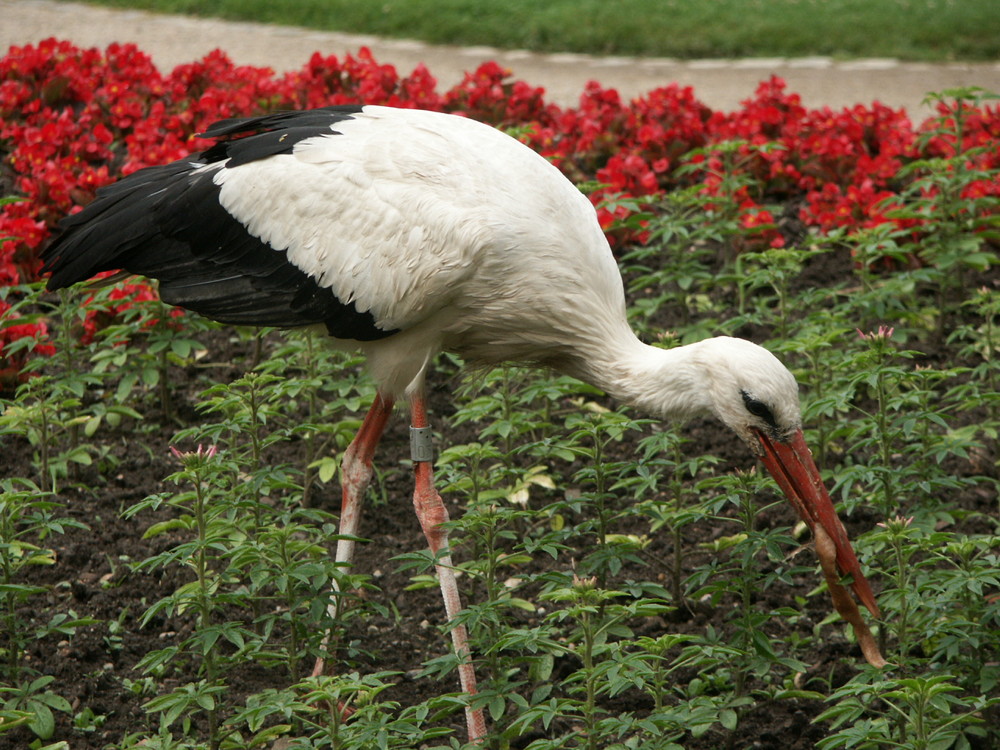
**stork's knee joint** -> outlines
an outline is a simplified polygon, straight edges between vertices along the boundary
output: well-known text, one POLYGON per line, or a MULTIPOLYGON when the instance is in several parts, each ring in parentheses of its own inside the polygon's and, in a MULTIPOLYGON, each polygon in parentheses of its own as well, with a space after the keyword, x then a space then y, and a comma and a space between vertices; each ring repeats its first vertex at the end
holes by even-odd
POLYGON ((433 447, 431 427, 416 427, 410 426, 410 446, 411 458, 413 462, 431 462, 433 459, 433 447))

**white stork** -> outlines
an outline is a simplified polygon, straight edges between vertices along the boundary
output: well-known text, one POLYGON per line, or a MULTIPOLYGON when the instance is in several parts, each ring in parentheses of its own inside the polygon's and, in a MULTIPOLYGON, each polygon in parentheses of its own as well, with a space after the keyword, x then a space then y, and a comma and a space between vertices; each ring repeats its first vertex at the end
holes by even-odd
MULTIPOLYGON (((95 202, 64 221, 64 232, 42 254, 53 290, 116 268, 158 279, 161 299, 226 323, 287 327, 323 325, 335 341, 364 351, 378 395, 342 461, 343 501, 336 561, 350 563, 363 493, 371 477, 373 454, 397 400, 409 401, 413 432, 416 512, 435 560, 449 620, 461 609, 443 524, 448 514, 433 484, 431 460, 426 445, 425 373, 436 352, 450 351, 479 366, 511 361, 547 366, 595 385, 622 402, 665 420, 712 413, 750 445, 808 525, 834 542, 839 573, 850 576, 855 595, 877 616, 875 599, 803 439, 796 380, 770 352, 745 340, 720 337, 665 351, 642 343, 628 326, 622 279, 591 204, 554 166, 520 142, 484 124, 454 115, 377 106, 346 106, 221 121, 203 134, 218 141, 203 153, 166 165, 143 169, 99 191, 95 202)), ((476 684, 463 628, 452 629, 463 691, 473 695, 476 684)), ((467 710, 470 739, 479 740, 486 734, 482 711, 467 710)))

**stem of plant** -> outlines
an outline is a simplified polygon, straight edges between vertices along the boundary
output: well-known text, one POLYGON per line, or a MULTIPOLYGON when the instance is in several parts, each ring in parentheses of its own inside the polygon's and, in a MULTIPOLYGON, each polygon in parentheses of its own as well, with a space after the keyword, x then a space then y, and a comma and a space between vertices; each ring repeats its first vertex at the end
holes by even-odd
POLYGON ((672 571, 671 592, 674 605, 679 608, 683 605, 683 594, 681 586, 683 557, 681 525, 678 521, 683 504, 684 486, 681 467, 683 458, 679 443, 675 442, 673 448, 673 475, 671 485, 671 495, 673 504, 674 520, 670 525, 670 531, 673 548, 672 553, 672 571))
MULTIPOLYGON (((295 596, 290 585, 287 590, 286 606, 289 614, 288 667, 289 676, 292 683, 299 682, 299 651, 300 647, 299 630, 296 624, 294 614, 296 610, 295 596)), ((284 570, 290 570, 293 563, 288 548, 288 535, 282 534, 280 538, 279 554, 284 570)))
MULTIPOLYGON (((204 484, 200 469, 193 471, 195 495, 195 515, 198 537, 198 550, 195 561, 199 595, 198 600, 199 621, 198 630, 204 630, 209 627, 212 617, 211 588, 208 581, 209 567, 207 552, 208 525, 206 521, 204 484)), ((203 665, 207 681, 211 684, 216 680, 216 663, 213 649, 209 649, 203 655, 203 665)), ((219 747, 218 715, 215 708, 208 710, 209 730, 213 750, 219 747)))
MULTIPOLYGON (((14 595, 6 595, 6 612, 4 618, 4 628, 7 634, 7 654, 8 662, 7 677, 11 684, 18 684, 20 675, 20 648, 17 630, 17 609, 14 595)), ((3 582, 5 590, 10 590, 13 583, 13 572, 9 555, 5 552, 2 556, 3 570, 3 582)), ((13 526, 8 520, 7 513, 3 512, 3 522, 0 526, 4 539, 13 539, 13 526)))
POLYGON ((900 536, 896 536, 893 541, 893 552, 896 566, 895 575, 897 588, 900 592, 897 622, 897 640, 900 663, 905 663, 909 650, 909 638, 908 633, 909 621, 909 599, 907 595, 909 588, 908 560, 903 548, 904 539, 900 536))
MULTIPOLYGON (((316 474, 316 470, 313 466, 318 454, 317 447, 317 440, 315 432, 310 431, 305 438, 305 466, 303 474, 303 491, 301 503, 303 508, 309 508, 311 504, 311 497, 316 474)), ((305 368, 308 379, 314 383, 317 377, 314 344, 314 338, 310 333, 305 333, 306 351, 305 368)), ((308 423, 313 425, 317 423, 319 416, 319 410, 317 394, 315 388, 310 387, 307 400, 308 414, 308 423)))
POLYGON ((50 470, 50 435, 48 413, 43 400, 39 400, 39 418, 40 440, 39 453, 41 469, 41 484, 53 493, 56 491, 56 484, 54 475, 50 470))
MULTIPOLYGON (((987 301, 984 317, 984 344, 985 348, 984 357, 987 364, 987 380, 990 392, 997 393, 997 387, 995 369, 992 365, 995 355, 995 316, 987 301)), ((991 422, 997 420, 997 403, 993 400, 989 400, 988 410, 991 422)))
MULTIPOLYGON (((501 381, 502 395, 501 401, 503 412, 503 418, 506 424, 510 425, 512 421, 513 411, 512 396, 511 367, 505 365, 502 369, 502 377, 501 381)), ((510 457, 515 447, 515 437, 512 430, 504 437, 504 454, 510 457)))
POLYGON ((598 541, 602 547, 606 544, 607 528, 606 506, 605 502, 606 480, 603 458, 603 446, 599 428, 595 426, 592 433, 594 448, 594 471, 595 491, 598 508, 598 541))
MULTIPOLYGON (((754 582, 745 568, 738 580, 740 603, 740 617, 742 621, 741 631, 742 649, 745 654, 749 654, 753 647, 752 634, 754 625, 751 617, 754 582)), ((749 535, 753 532, 756 510, 751 483, 751 475, 746 472, 736 472, 739 483, 740 509, 740 517, 744 533, 749 535)), ((738 699, 746 694, 747 673, 746 664, 747 659, 743 658, 734 671, 734 694, 738 699)))
POLYGON ((164 422, 169 422, 172 418, 172 407, 170 390, 168 385, 169 367, 168 353, 165 347, 159 351, 157 359, 159 373, 158 388, 159 399, 164 422))
MULTIPOLYGON (((896 495, 890 468, 892 464, 892 441, 890 433, 887 409, 888 397, 883 366, 886 361, 885 354, 883 350, 879 354, 878 369, 875 380, 877 409, 875 417, 880 453, 880 470, 879 474, 883 497, 883 512, 886 517, 896 512, 896 495)), ((881 342, 876 345, 881 347, 887 345, 881 342)))
POLYGON ((590 609, 584 604, 580 622, 584 641, 584 648, 581 656, 586 674, 585 691, 584 719, 587 730, 587 746, 589 750, 597 750, 596 705, 596 692, 597 688, 593 657, 594 639, 590 609))

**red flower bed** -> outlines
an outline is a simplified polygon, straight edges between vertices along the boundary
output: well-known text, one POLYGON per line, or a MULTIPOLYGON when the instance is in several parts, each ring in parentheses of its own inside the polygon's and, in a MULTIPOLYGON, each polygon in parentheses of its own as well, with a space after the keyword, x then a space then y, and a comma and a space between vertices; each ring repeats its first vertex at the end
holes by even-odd
MULTIPOLYGON (((446 93, 438 93, 434 77, 421 65, 404 78, 391 66, 379 64, 366 49, 342 58, 315 54, 300 70, 277 76, 269 69, 235 65, 220 51, 164 74, 134 45, 112 45, 104 52, 50 39, 36 46, 14 47, 0 61, 0 185, 26 199, 0 207, 0 241, 0 273, 0 287, 36 280, 38 275, 37 251, 59 219, 91 200, 97 188, 136 169, 173 160, 208 145, 195 135, 217 119, 275 110, 360 102, 458 112, 501 126, 516 129, 520 137, 559 166, 574 181, 595 180, 603 184, 592 198, 652 196, 700 181, 708 198, 718 195, 720 161, 712 146, 739 141, 739 169, 753 178, 754 190, 744 188, 733 195, 747 237, 772 246, 784 243, 765 204, 795 199, 803 222, 818 229, 871 226, 890 221, 888 208, 902 187, 894 181, 902 165, 918 158, 954 154, 957 144, 941 138, 922 138, 905 113, 877 104, 840 110, 807 110, 779 77, 764 81, 737 112, 714 112, 700 102, 690 88, 668 85, 629 102, 592 81, 574 109, 545 103, 543 90, 516 79, 495 63, 485 63, 446 93), (702 149, 693 169, 677 170, 692 149, 702 149)), ((1000 118, 996 107, 963 111, 964 149, 998 142, 1000 118)), ((616 202, 614 210, 601 209, 602 224, 610 231, 629 211, 616 202)), ((996 182, 976 182, 966 188, 969 196, 1000 193, 996 182)), ((977 157, 983 166, 997 167, 1000 157, 995 149, 977 157)), ((637 239, 621 230, 612 235, 613 242, 637 239)), ((954 116, 942 105, 941 116, 954 116)))

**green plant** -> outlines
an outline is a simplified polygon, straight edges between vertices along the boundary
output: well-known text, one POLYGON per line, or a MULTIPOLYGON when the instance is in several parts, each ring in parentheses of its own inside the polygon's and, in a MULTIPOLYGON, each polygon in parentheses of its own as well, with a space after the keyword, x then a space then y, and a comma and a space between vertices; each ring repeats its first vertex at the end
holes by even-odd
POLYGON ((143 299, 139 290, 123 297, 115 286, 98 289, 85 305, 89 316, 108 321, 106 325, 96 326, 89 346, 92 372, 106 380, 115 382, 115 401, 122 405, 134 398, 141 402, 154 395, 159 404, 161 422, 170 424, 175 418, 170 386, 171 369, 190 365, 207 351, 200 339, 209 331, 217 329, 218 324, 202 316, 190 314, 179 319, 177 310, 156 299, 143 299))
POLYGON ((184 684, 166 693, 159 695, 148 702, 144 707, 147 712, 159 714, 161 731, 168 730, 178 720, 182 720, 182 732, 188 736, 192 731, 192 717, 201 712, 207 713, 209 724, 209 746, 216 749, 220 746, 223 735, 218 725, 218 704, 226 689, 224 685, 214 684, 210 680, 204 679, 197 682, 184 684))
MULTIPOLYGON (((46 356, 40 349, 40 341, 35 337, 22 337, 4 352, 8 357, 25 352, 34 354, 24 362, 22 373, 24 381, 17 387, 13 400, 0 399, 4 411, 0 415, 0 435, 23 435, 36 449, 35 459, 40 483, 46 490, 55 491, 62 479, 78 479, 77 468, 107 457, 107 451, 91 439, 104 426, 118 427, 124 419, 141 419, 141 414, 118 400, 107 401, 97 397, 105 384, 105 373, 99 369, 90 369, 85 366, 85 356, 76 339, 77 325, 92 307, 75 305, 64 293, 56 309, 59 318, 53 356, 46 356)), ((23 296, 16 307, 37 308, 42 290, 40 284, 21 287, 23 296)), ((10 316, 8 320, 33 320, 29 312, 21 317, 10 316)))
POLYGON ((997 371, 999 366, 997 353, 1000 349, 1000 294, 986 287, 980 287, 971 297, 962 303, 963 307, 974 312, 972 321, 956 326, 948 337, 948 343, 958 345, 958 354, 973 362, 969 373, 975 380, 971 387, 961 387, 956 394, 960 398, 968 394, 963 400, 970 405, 985 405, 989 419, 982 423, 983 431, 988 437, 995 438, 996 423, 1000 417, 1000 383, 997 371), (979 384, 986 385, 986 392, 980 391, 979 384))
POLYGON ((946 309, 956 303, 956 295, 969 285, 968 272, 981 274, 997 262, 998 258, 990 243, 1000 237, 1000 198, 989 190, 1000 170, 988 164, 994 148, 987 144, 969 144, 966 126, 973 109, 994 97, 976 86, 949 90, 929 95, 926 101, 936 104, 940 113, 921 134, 918 146, 922 151, 937 150, 941 155, 912 161, 900 170, 898 177, 910 183, 901 195, 902 205, 886 214, 891 218, 911 223, 918 231, 912 246, 912 253, 935 270, 933 282, 937 297, 936 323, 939 335, 943 334, 946 309))
MULTIPOLYGON (((24 574, 34 566, 55 564, 55 552, 41 546, 51 534, 62 534, 71 529, 87 529, 85 525, 69 518, 56 516, 55 512, 62 509, 63 505, 27 479, 2 479, 0 483, 0 606, 5 645, 2 650, 4 678, 12 683, 19 683, 25 669, 21 659, 26 645, 35 639, 45 636, 45 632, 33 635, 18 608, 32 598, 46 592, 48 588, 23 582, 24 574)), ((76 625, 90 621, 76 620, 76 625)))
POLYGON ((249 656, 271 668, 284 667, 291 682, 302 679, 302 661, 317 654, 321 635, 334 627, 338 632, 348 624, 352 616, 369 610, 385 616, 386 610, 375 602, 360 606, 363 594, 374 589, 367 576, 337 569, 334 561, 325 546, 322 531, 333 528, 333 518, 318 509, 304 509, 293 506, 273 514, 269 519, 269 527, 256 535, 256 543, 243 545, 234 551, 232 566, 245 572, 245 591, 260 603, 253 625, 260 644, 246 650, 249 656), (326 606, 327 598, 317 593, 329 590, 339 598, 338 621, 330 624, 326 606), (340 587, 334 591, 332 585, 335 576, 340 587))
POLYGON ((624 268, 629 278, 629 291, 633 295, 631 317, 632 323, 646 329, 662 309, 678 319, 685 333, 684 343, 703 338, 717 320, 701 321, 700 317, 709 312, 718 314, 717 305, 707 292, 715 285, 710 263, 714 246, 722 240, 725 228, 704 220, 705 202, 701 185, 696 184, 665 193, 648 223, 648 240, 629 249, 622 259, 624 268))
POLYGON ((792 328, 793 310, 801 305, 805 294, 801 292, 793 299, 792 285, 799 278, 808 260, 823 252, 823 248, 813 247, 802 249, 791 247, 777 247, 764 250, 743 252, 739 254, 733 268, 733 282, 736 286, 739 314, 725 323, 729 328, 735 330, 742 324, 748 323, 765 324, 773 327, 773 337, 780 342, 789 340, 792 328))
POLYGON ((969 453, 976 445, 975 436, 967 431, 952 431, 945 417, 953 406, 941 397, 940 383, 955 375, 957 371, 905 366, 904 361, 920 357, 919 351, 897 349, 893 343, 894 329, 880 326, 878 331, 858 334, 864 349, 846 362, 844 366, 854 372, 847 377, 856 396, 854 406, 868 418, 856 423, 844 422, 835 435, 849 442, 849 451, 854 455, 870 454, 870 461, 848 467, 838 476, 837 485, 852 509, 859 500, 849 495, 856 482, 863 487, 864 495, 884 518, 900 515, 934 515, 938 518, 950 516, 949 512, 937 499, 944 488, 957 488, 972 482, 970 478, 956 477, 942 470, 942 464, 950 458, 968 459, 969 453), (857 396, 865 391, 871 400, 871 412, 866 411, 857 396))
POLYGON ((427 727, 426 722, 435 712, 444 708, 449 699, 440 699, 415 707, 404 707, 380 697, 391 686, 396 674, 387 671, 363 676, 355 672, 335 677, 310 678, 285 690, 269 690, 248 698, 246 708, 236 713, 229 721, 233 729, 240 732, 238 744, 246 743, 253 747, 281 737, 294 743, 294 747, 340 750, 367 750, 374 747, 399 749, 419 747, 437 750, 458 745, 432 744, 434 740, 452 734, 448 729, 427 727), (244 738, 244 730, 250 735, 244 738))
POLYGON ((716 519, 735 526, 735 532, 701 544, 713 554, 711 561, 701 566, 688 580, 696 589, 692 594, 694 598, 710 597, 714 605, 728 599, 736 600, 728 623, 732 631, 721 650, 712 638, 694 640, 685 650, 688 658, 700 658, 693 652, 700 646, 713 645, 717 650, 706 649, 708 662, 726 666, 716 673, 716 680, 728 679, 732 697, 738 701, 750 695, 752 680, 762 684, 766 693, 778 682, 771 673, 776 667, 796 672, 805 671, 806 665, 799 659, 778 650, 773 640, 763 636, 767 621, 772 618, 791 621, 799 615, 795 609, 786 607, 767 610, 754 604, 774 584, 790 585, 796 569, 788 564, 783 551, 793 543, 786 527, 762 528, 757 517, 769 508, 758 509, 756 499, 765 485, 765 478, 754 470, 703 480, 699 485, 713 494, 705 507, 716 519), (736 517, 725 513, 731 507, 736 517))
MULTIPOLYGON (((141 565, 162 565, 168 560, 179 560, 192 569, 194 581, 147 610, 142 619, 143 625, 164 611, 182 613, 191 610, 195 615, 194 632, 180 645, 146 655, 139 666, 147 671, 165 664, 186 651, 199 659, 199 672, 205 676, 199 683, 186 685, 149 702, 145 710, 160 713, 162 726, 168 727, 183 714, 188 722, 188 709, 204 710, 208 716, 210 741, 213 748, 220 744, 219 719, 216 709, 216 697, 226 691, 221 679, 222 661, 219 649, 225 641, 241 650, 246 643, 245 629, 237 623, 221 622, 218 614, 220 605, 228 598, 223 596, 229 569, 222 563, 228 550, 227 536, 237 530, 226 516, 227 504, 211 502, 211 495, 221 493, 217 482, 219 471, 215 445, 204 449, 200 445, 196 452, 185 453, 172 449, 183 468, 170 478, 177 484, 190 484, 191 490, 167 499, 170 504, 188 510, 190 514, 150 529, 146 536, 154 536, 168 528, 188 528, 195 533, 194 539, 177 547, 168 555, 151 558, 141 565)), ((130 512, 146 507, 148 501, 133 507, 130 512)))
POLYGON ((70 703, 63 697, 47 689, 56 679, 50 675, 44 675, 16 686, 0 686, 0 695, 3 699, 2 710, 7 714, 24 720, 25 725, 41 740, 51 739, 55 730, 55 718, 52 711, 70 713, 72 709, 70 703))
POLYGON ((355 416, 369 407, 375 395, 374 384, 360 366, 362 360, 356 354, 340 351, 319 340, 314 331, 291 331, 282 338, 281 344, 258 368, 262 374, 275 376, 267 384, 276 401, 282 404, 284 428, 280 434, 302 441, 304 446, 302 465, 302 506, 311 507, 316 489, 331 481, 340 467, 337 454, 346 449, 361 423, 355 416), (339 373, 336 378, 328 377, 331 372, 339 373))
POLYGON ((572 480, 581 490, 554 507, 580 514, 580 521, 576 524, 577 532, 589 538, 589 546, 593 549, 580 560, 580 572, 584 575, 596 575, 601 583, 609 575, 617 574, 626 560, 637 560, 634 545, 628 540, 612 535, 614 521, 618 516, 630 513, 631 509, 620 511, 612 501, 616 489, 627 485, 626 475, 630 466, 628 461, 611 459, 612 446, 620 442, 626 433, 648 424, 650 420, 636 420, 622 413, 608 410, 590 401, 585 407, 585 411, 572 413, 566 418, 567 440, 573 451, 583 462, 583 467, 574 473, 572 480))
POLYGON ((634 478, 625 480, 624 486, 633 486, 638 501, 635 511, 650 518, 650 534, 655 535, 665 528, 672 542, 671 557, 665 566, 670 574, 670 589, 672 601, 675 607, 685 606, 683 563, 684 534, 688 527, 703 518, 703 511, 691 500, 689 482, 699 477, 704 470, 717 463, 718 459, 712 456, 692 456, 684 453, 684 447, 687 442, 676 425, 674 429, 658 430, 639 440, 639 459, 634 478))
POLYGON ((838 703, 818 716, 816 721, 830 721, 834 733, 817 743, 820 749, 883 746, 930 750, 955 747, 969 747, 970 737, 986 737, 981 711, 1000 700, 996 698, 979 698, 969 701, 954 694, 960 689, 951 682, 952 676, 945 674, 932 676, 895 679, 880 679, 877 675, 868 674, 835 690, 829 699, 838 703), (879 702, 886 708, 872 716, 869 709, 873 702, 879 702))

